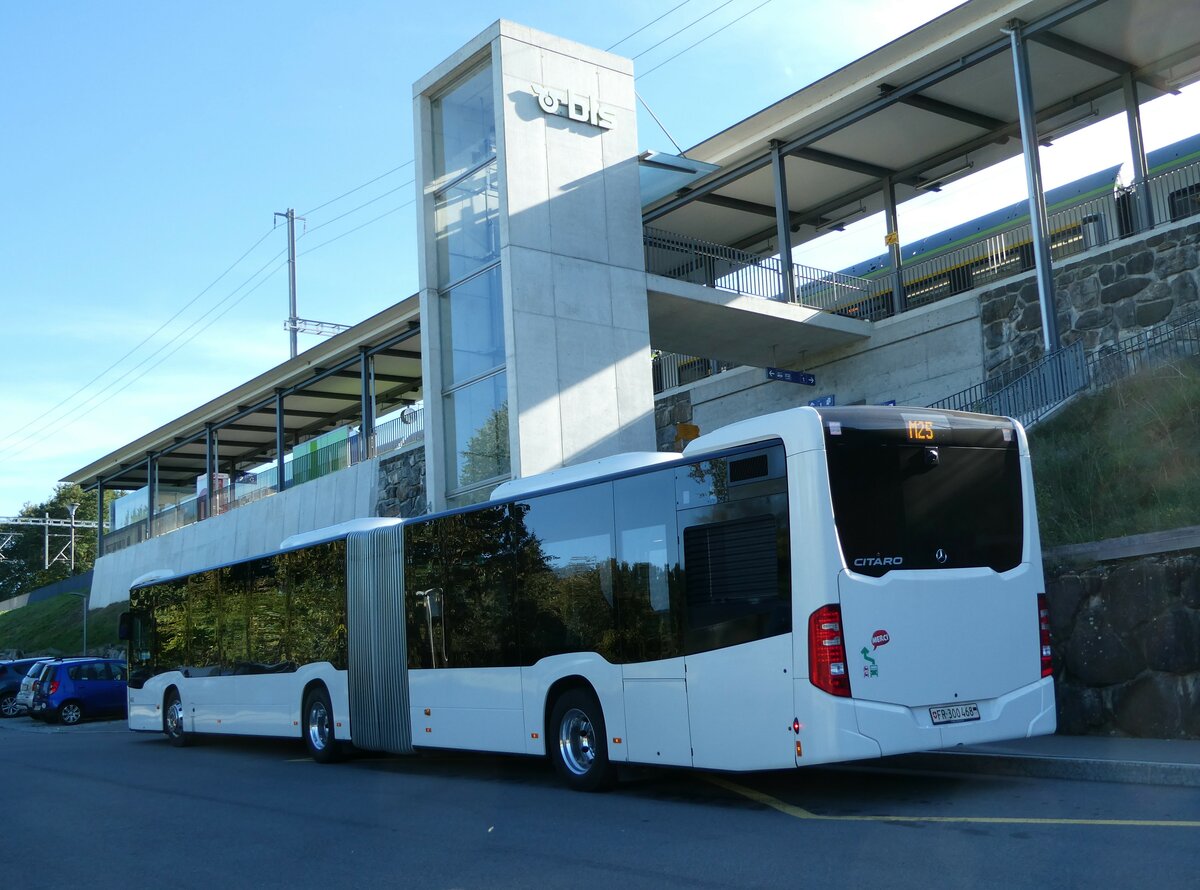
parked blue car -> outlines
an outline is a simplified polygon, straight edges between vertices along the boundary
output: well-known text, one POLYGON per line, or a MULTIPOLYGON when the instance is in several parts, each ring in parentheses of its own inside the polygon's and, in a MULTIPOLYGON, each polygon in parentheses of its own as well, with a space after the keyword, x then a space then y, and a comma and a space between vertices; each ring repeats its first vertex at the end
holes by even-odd
POLYGON ((85 717, 125 714, 127 704, 126 663, 115 659, 97 658, 74 658, 47 662, 35 687, 31 716, 72 726, 85 717))

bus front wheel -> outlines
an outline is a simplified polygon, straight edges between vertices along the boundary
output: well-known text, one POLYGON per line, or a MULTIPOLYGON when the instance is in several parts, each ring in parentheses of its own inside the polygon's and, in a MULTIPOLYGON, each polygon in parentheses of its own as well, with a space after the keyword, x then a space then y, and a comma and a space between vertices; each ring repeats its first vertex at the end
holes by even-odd
POLYGON ((305 697, 303 709, 303 736, 306 748, 312 759, 320 763, 330 763, 340 759, 340 748, 334 736, 334 719, 331 705, 327 691, 322 686, 311 690, 305 697))
POLYGON ((186 732, 184 726, 184 712, 178 692, 173 690, 168 695, 164 706, 163 719, 163 731, 171 745, 178 747, 185 747, 190 744, 190 737, 186 732))
POLYGON ((558 698, 552 712, 550 726, 552 733, 550 751, 557 772, 572 789, 583 791, 597 791, 612 787, 616 777, 615 768, 608 758, 604 717, 599 703, 592 691, 574 687, 558 698))

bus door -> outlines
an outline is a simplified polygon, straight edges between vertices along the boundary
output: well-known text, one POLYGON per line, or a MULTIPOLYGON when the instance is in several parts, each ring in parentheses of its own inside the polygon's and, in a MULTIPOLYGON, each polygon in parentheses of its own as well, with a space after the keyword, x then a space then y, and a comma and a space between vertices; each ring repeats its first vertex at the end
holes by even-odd
POLYGON ((783 446, 769 443, 760 450, 701 462, 677 471, 677 507, 685 588, 685 665, 694 767, 756 769, 794 766, 791 586, 789 523, 783 446))

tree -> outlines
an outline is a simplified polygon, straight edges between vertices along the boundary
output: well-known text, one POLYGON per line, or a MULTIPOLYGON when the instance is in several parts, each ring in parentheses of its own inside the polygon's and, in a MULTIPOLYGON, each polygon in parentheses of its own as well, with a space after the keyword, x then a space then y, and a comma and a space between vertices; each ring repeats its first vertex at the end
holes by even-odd
POLYGON ((459 484, 463 487, 508 473, 511 465, 509 447, 509 423, 507 402, 497 407, 470 439, 465 450, 461 453, 462 461, 459 484))
MULTIPOLYGON (((45 530, 37 525, 0 525, 0 534, 20 533, 3 551, 4 560, 0 562, 0 601, 67 578, 71 573, 70 559, 57 561, 45 568, 45 530)), ((77 523, 95 522, 97 518, 97 500, 94 493, 86 493, 76 484, 59 483, 48 501, 37 504, 26 503, 19 513, 19 517, 40 519, 48 514, 53 519, 70 520, 69 503, 79 504, 75 517, 77 523)), ((96 558, 97 535, 94 529, 77 529, 75 535, 75 574, 86 572, 92 568, 96 558)), ((69 528, 51 528, 49 548, 52 561, 68 541, 69 528)), ((122 492, 110 491, 105 493, 105 513, 114 500, 121 496, 122 492)))

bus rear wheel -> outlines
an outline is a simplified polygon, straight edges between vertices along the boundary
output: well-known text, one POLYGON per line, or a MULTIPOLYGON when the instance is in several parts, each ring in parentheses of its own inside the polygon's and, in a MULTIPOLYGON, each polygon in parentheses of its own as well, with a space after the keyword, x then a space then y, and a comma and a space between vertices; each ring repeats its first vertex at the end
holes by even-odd
POLYGON ((313 688, 305 697, 302 716, 303 736, 306 748, 313 760, 322 763, 330 763, 341 759, 341 752, 334 734, 334 717, 328 693, 323 687, 313 688))
POLYGON ((557 772, 572 789, 582 791, 597 791, 607 789, 615 783, 616 771, 608 757, 605 724, 601 706, 592 691, 576 687, 567 691, 558 698, 553 709, 550 724, 552 734, 550 753, 557 772))

